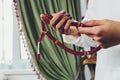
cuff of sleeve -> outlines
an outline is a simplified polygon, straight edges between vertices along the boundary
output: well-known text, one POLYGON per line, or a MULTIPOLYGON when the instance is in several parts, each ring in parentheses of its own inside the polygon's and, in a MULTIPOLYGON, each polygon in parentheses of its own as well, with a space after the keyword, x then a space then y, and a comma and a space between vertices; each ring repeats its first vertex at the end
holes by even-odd
POLYGON ((63 35, 63 41, 69 44, 73 44, 80 47, 83 47, 85 51, 89 51, 90 49, 90 47, 96 47, 97 45, 95 41, 91 38, 86 35, 82 34, 81 35, 81 36, 77 38, 71 35, 63 35))
POLYGON ((62 37, 63 35, 63 41, 66 43, 70 44, 74 44, 80 41, 80 37, 78 37, 78 38, 71 35, 67 35, 63 34, 62 37))

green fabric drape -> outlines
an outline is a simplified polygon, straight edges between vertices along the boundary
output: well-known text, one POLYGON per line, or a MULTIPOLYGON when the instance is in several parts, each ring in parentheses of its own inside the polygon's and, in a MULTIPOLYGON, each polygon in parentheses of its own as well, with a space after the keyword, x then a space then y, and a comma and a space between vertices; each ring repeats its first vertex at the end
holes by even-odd
MULTIPOLYGON (((41 33, 42 28, 41 27, 40 19, 39 15, 42 13, 43 14, 50 13, 50 14, 61 11, 61 10, 65 10, 70 13, 71 16, 75 19, 79 21, 80 21, 81 17, 80 10, 80 1, 78 0, 19 0, 19 2, 22 18, 24 24, 24 28, 26 32, 28 44, 29 44, 31 54, 34 59, 34 60, 43 76, 48 80, 84 80, 83 78, 83 74, 82 70, 79 70, 81 58, 79 56, 75 56, 68 53, 54 44, 48 37, 45 37, 45 38, 41 45, 40 44, 41 60, 39 61, 38 62, 36 58, 37 50, 37 42, 39 37, 41 33)), ((64 43, 62 37, 58 32, 54 31, 51 27, 47 27, 47 30, 51 32, 54 36, 64 44, 70 48, 74 50, 80 51, 79 50, 81 49, 79 48, 69 44, 64 43)))

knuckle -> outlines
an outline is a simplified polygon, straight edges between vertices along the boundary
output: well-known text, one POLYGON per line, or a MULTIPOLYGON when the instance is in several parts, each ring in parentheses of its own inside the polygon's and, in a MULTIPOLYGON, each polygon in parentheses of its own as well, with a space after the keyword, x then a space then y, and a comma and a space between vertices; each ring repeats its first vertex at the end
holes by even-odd
POLYGON ((72 24, 73 22, 73 20, 68 20, 67 22, 68 24, 72 24))
POLYGON ((67 31, 68 27, 67 28, 65 25, 64 30, 67 31))
POLYGON ((99 27, 98 29, 94 31, 94 34, 98 36, 102 34, 102 31, 99 27))
POLYGON ((72 23, 73 21, 72 20, 68 20, 65 27, 64 26, 64 30, 68 30, 68 29, 72 23))
POLYGON ((68 31, 68 30, 70 26, 65 26, 64 29, 64 31, 68 31))
POLYGON ((96 20, 90 20, 91 25, 92 24, 96 24, 96 20))
POLYGON ((57 13, 56 15, 58 18, 63 16, 65 15, 61 13, 57 13))
POLYGON ((65 17, 61 20, 64 22, 68 19, 65 17))
POLYGON ((68 17, 64 17, 59 21, 62 23, 66 24, 68 19, 70 19, 68 17))
POLYGON ((58 25, 56 25, 55 29, 58 31, 60 28, 60 26, 58 25))
POLYGON ((51 21, 50 22, 49 24, 54 27, 55 27, 55 23, 51 21))
POLYGON ((65 21, 69 19, 69 17, 65 16, 64 18, 63 16, 63 21, 65 21))

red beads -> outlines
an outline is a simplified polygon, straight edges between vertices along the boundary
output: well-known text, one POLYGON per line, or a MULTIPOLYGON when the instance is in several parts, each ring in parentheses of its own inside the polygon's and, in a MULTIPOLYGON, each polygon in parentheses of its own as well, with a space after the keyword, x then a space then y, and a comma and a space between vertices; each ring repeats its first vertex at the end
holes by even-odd
POLYGON ((40 53, 38 53, 37 56, 37 60, 40 61, 41 57, 40 53))
POLYGON ((52 19, 53 17, 53 16, 49 14, 45 14, 45 15, 48 19, 52 19))

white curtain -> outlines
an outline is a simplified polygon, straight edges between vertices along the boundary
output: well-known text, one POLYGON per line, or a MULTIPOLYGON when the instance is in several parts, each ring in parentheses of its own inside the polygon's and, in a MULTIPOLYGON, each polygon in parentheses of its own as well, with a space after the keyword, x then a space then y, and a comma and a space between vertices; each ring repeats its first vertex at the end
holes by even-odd
POLYGON ((12 60, 13 46, 12 47, 13 41, 12 43, 13 39, 12 41, 13 37, 13 22, 12 7, 12 0, 0 0, 0 63, 10 64, 12 60))

